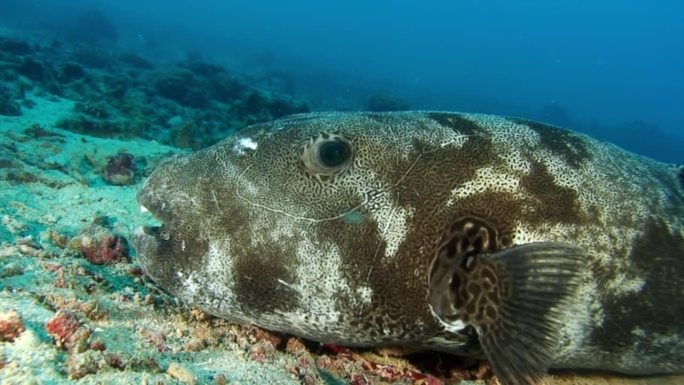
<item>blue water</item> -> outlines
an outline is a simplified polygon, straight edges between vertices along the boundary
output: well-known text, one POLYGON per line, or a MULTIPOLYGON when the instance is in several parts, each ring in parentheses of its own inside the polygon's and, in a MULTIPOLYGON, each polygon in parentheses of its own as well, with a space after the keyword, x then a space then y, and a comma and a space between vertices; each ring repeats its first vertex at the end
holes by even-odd
POLYGON ((67 40, 83 39, 161 60, 173 61, 191 54, 257 77, 267 74, 283 84, 281 90, 305 99, 313 110, 366 108, 369 96, 379 94, 396 99, 415 109, 438 109, 518 115, 554 123, 610 140, 634 151, 668 162, 684 162, 684 42, 684 4, 681 0, 639 1, 626 0, 584 1, 407 1, 223 1, 147 0, 131 1, 1 0, 0 23, 18 28, 41 30, 67 40), (101 20, 75 26, 73 20, 94 9, 113 29, 102 28, 101 20))

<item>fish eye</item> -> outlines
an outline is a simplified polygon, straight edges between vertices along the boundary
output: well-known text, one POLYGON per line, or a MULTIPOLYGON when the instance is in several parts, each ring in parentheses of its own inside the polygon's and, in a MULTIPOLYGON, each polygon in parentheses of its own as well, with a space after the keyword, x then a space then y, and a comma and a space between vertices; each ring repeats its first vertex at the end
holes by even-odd
POLYGON ((352 162, 354 157, 354 149, 351 142, 346 138, 338 134, 322 133, 316 137, 310 139, 305 143, 301 157, 305 167, 309 174, 320 180, 331 182, 338 175, 348 169, 352 162))
POLYGON ((318 159, 321 164, 322 165, 328 168, 338 168, 345 165, 351 159, 351 150, 350 146, 347 142, 337 139, 335 140, 327 141, 320 144, 318 151, 318 159))

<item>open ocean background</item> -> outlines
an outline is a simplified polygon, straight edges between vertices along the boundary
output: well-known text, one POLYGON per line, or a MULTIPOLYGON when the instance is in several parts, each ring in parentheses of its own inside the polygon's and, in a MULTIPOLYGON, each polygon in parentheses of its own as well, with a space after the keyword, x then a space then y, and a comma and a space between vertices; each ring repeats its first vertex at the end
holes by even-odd
POLYGON ((132 52, 154 62, 175 62, 194 57, 225 66, 236 73, 252 75, 263 86, 280 87, 279 91, 302 100, 311 110, 368 109, 372 96, 389 103, 384 108, 436 109, 523 116, 582 131, 666 162, 681 162, 684 134, 684 3, 677 0, 650 2, 630 0, 582 1, 428 1, 287 1, 141 1, 3 0, 0 4, 0 24, 52 36, 68 44, 93 44, 105 49, 132 52))

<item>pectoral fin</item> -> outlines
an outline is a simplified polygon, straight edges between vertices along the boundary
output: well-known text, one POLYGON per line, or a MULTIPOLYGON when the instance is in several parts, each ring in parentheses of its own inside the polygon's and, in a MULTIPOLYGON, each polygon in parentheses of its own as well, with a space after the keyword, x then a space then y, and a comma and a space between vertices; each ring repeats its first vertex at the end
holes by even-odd
POLYGON ((497 376, 504 385, 536 385, 551 364, 557 349, 559 333, 567 305, 567 299, 576 291, 577 281, 586 258, 583 249, 563 243, 533 243, 514 247, 491 254, 475 255, 465 255, 458 259, 434 264, 431 274, 430 299, 434 311, 444 322, 451 323, 459 322, 471 325, 477 330, 480 343, 497 376))

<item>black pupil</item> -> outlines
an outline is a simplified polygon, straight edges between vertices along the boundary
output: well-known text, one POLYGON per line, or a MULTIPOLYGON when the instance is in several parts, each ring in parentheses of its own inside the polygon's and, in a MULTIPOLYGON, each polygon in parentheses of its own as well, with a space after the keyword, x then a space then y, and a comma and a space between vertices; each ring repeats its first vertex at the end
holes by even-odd
POLYGON ((330 141, 322 144, 319 153, 321 163, 327 167, 338 167, 344 164, 348 160, 349 156, 349 149, 347 144, 341 141, 330 141))

